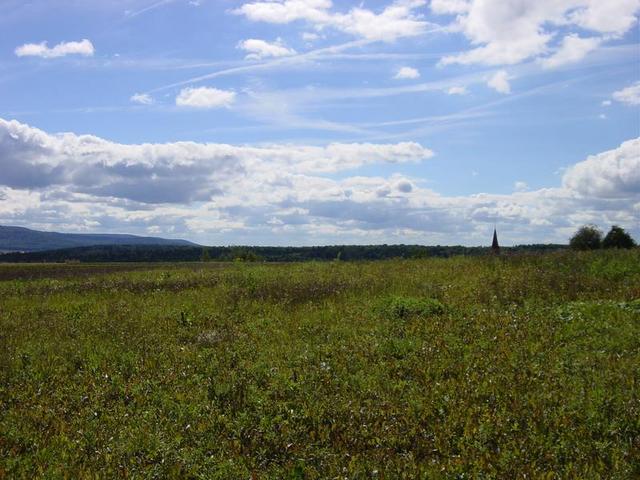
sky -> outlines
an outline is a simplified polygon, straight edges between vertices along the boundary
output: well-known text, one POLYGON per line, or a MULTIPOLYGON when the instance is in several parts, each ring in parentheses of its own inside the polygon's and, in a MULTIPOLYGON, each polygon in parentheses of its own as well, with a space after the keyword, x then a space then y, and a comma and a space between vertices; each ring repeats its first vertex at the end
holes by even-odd
POLYGON ((74 233, 126 233, 188 239, 206 245, 434 244, 489 245, 495 224, 502 244, 565 243, 582 224, 595 224, 606 232, 615 223, 640 240, 640 0, 281 0, 0 0, 0 224, 74 233))

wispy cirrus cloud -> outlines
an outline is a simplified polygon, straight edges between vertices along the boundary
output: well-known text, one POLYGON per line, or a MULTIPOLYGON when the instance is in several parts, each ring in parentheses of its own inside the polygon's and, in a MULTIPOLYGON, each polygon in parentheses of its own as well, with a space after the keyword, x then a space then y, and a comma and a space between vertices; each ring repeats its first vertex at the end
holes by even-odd
POLYGON ((227 76, 262 72, 280 68, 290 67, 303 64, 307 62, 333 56, 352 49, 364 46, 372 42, 365 40, 357 40, 327 47, 320 48, 297 54, 278 58, 265 59, 257 63, 226 68, 202 75, 193 77, 180 81, 160 86, 150 90, 146 93, 153 93, 217 78, 227 76))
POLYGON ((141 105, 150 105, 154 103, 154 101, 152 97, 148 94, 140 93, 136 93, 130 97, 130 101, 141 105))
MULTIPOLYGON (((147 4, 147 5, 136 10, 125 10, 125 18, 134 18, 152 11, 165 6, 172 4, 179 0, 159 0, 147 4)), ((200 6, 199 2, 189 2, 189 4, 195 6, 200 6)))

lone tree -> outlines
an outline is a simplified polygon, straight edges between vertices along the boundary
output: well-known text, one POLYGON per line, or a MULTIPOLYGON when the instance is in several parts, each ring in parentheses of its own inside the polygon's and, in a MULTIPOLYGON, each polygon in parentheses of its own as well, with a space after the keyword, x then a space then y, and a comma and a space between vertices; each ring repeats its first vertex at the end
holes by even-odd
POLYGON ((614 225, 607 234, 602 243, 603 248, 622 248, 629 249, 635 247, 636 244, 632 237, 622 228, 618 226, 614 225))
POLYGON ((576 250, 590 250, 599 249, 602 244, 602 232, 594 225, 585 225, 576 232, 570 240, 570 247, 576 250))

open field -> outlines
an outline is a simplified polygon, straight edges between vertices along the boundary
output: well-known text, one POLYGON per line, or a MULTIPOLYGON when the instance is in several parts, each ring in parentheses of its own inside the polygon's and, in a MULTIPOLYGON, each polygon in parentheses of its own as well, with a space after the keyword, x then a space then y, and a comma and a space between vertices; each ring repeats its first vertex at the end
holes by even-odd
POLYGON ((165 265, 120 267, 6 265, 0 268, 0 382, 0 478, 207 478, 232 479, 293 478, 582 478, 627 479, 640 477, 640 250, 567 253, 530 256, 403 260, 360 263, 335 262, 276 265, 250 264, 165 265), (50 276, 24 269, 51 269, 50 276))
POLYGON ((126 263, 26 263, 20 264, 0 263, 0 281, 17 280, 58 279, 79 279, 89 277, 97 277, 110 274, 143 271, 162 270, 169 271, 179 269, 196 271, 204 268, 211 269, 217 267, 222 268, 224 264, 184 263, 126 263))

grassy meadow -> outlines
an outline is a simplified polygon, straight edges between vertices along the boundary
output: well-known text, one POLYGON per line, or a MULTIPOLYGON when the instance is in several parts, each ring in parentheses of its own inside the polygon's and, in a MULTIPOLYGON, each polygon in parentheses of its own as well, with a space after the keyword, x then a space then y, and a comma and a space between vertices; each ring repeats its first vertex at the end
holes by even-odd
POLYGON ((640 478, 640 250, 440 259, 282 264, 231 263, 143 265, 0 265, 0 479, 29 478, 375 479, 577 478, 625 479, 640 478))

